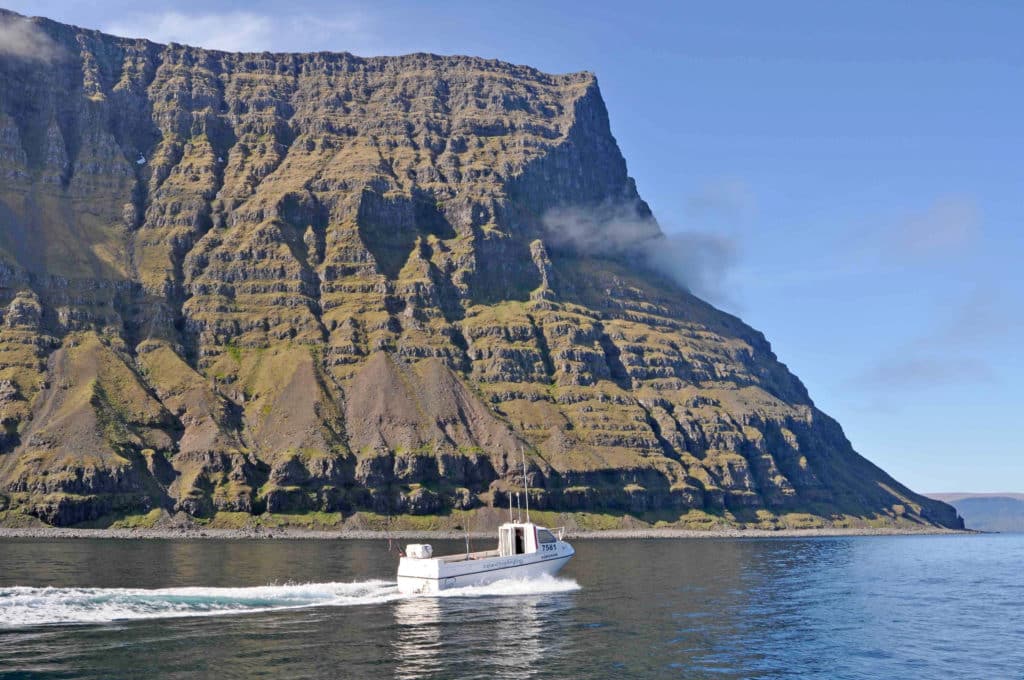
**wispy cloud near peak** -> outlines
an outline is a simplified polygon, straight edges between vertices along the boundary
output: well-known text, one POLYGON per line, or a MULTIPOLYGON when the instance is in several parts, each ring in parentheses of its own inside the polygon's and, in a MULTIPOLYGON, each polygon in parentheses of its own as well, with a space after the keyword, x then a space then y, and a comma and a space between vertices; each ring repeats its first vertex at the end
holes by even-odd
POLYGON ((637 257, 647 266, 669 277, 694 294, 714 304, 734 304, 726 286, 727 273, 737 260, 737 244, 729 237, 706 231, 684 231, 664 233, 651 215, 633 205, 602 205, 587 207, 562 207, 550 210, 543 216, 543 224, 551 245, 584 255, 608 257, 637 257))
POLYGON ((10 17, 0 16, 0 55, 10 56, 39 61, 49 62, 58 58, 60 53, 59 47, 52 39, 30 20, 19 17, 10 17))
POLYGON ((139 14, 120 19, 104 26, 103 31, 126 37, 141 37, 161 43, 178 43, 232 52, 291 52, 325 50, 342 51, 361 48, 365 44, 364 21, 360 15, 328 16, 297 15, 274 16, 246 11, 189 14, 174 11, 139 14))

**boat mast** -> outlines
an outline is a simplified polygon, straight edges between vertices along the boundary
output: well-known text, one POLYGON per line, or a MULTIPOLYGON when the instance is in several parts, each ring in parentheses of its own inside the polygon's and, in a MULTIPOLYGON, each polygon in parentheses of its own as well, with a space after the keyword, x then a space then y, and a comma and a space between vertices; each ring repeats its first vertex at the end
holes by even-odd
POLYGON ((530 522, 529 507, 529 492, 527 472, 525 457, 522 447, 520 449, 523 469, 524 491, 525 498, 526 520, 528 524, 530 522))

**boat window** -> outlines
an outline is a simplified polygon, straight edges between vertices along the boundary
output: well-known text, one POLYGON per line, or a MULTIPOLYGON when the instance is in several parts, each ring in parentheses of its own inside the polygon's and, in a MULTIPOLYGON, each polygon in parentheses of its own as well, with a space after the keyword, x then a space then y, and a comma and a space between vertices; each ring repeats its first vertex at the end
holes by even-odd
POLYGON ((541 544, 555 543, 556 541, 555 537, 551 533, 550 531, 542 529, 538 529, 538 539, 541 544))
POLYGON ((521 554, 525 553, 525 545, 523 529, 520 527, 515 528, 515 554, 521 554))

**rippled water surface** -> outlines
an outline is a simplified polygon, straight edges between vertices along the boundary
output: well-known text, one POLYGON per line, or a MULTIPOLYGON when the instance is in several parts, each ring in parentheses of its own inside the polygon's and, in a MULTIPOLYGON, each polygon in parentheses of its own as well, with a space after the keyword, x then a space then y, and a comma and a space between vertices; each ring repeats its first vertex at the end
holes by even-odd
MULTIPOLYGON (((577 556, 557 579, 507 583, 446 593, 444 597, 407 597, 397 594, 392 577, 397 564, 384 541, 242 541, 0 540, 0 677, 131 678, 135 677, 302 678, 778 678, 1024 678, 1024 535, 741 540, 576 541, 577 556)), ((435 550, 458 551, 462 543, 435 542, 435 550)))

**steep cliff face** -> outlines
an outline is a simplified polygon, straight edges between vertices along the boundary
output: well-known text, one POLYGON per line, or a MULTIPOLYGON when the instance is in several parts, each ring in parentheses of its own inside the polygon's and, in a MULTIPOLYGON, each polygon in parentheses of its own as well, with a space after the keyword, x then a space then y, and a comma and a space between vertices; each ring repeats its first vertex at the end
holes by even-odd
POLYGON ((506 491, 518 485, 519 451, 526 452, 535 508, 626 512, 646 517, 719 516, 735 522, 775 522, 794 517, 958 525, 953 508, 914 494, 854 452, 837 424, 815 408, 802 384, 779 362, 760 333, 630 262, 555 249, 543 218, 553 208, 623 209, 648 217, 613 137, 596 81, 591 74, 550 75, 490 60, 426 55, 365 59, 346 54, 233 54, 119 38, 34 18, 30 23, 51 45, 51 54, 0 54, 0 511, 27 513, 51 523, 68 524, 159 507, 191 514, 327 511, 424 514, 508 503, 506 491))

